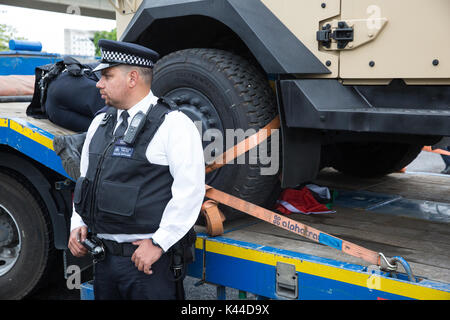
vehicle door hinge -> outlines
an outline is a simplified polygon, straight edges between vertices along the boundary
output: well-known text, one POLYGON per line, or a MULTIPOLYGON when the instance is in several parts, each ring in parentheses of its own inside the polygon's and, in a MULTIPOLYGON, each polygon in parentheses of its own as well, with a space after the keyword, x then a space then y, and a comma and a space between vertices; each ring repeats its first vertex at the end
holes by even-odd
POLYGON ((335 40, 337 44, 337 49, 344 49, 349 42, 353 41, 354 31, 352 27, 349 27, 345 21, 338 21, 338 27, 332 30, 332 25, 328 23, 326 25, 322 26, 322 30, 317 31, 317 41, 327 48, 331 48, 332 40, 335 40))
POLYGON ((351 50, 375 39, 383 28, 387 22, 387 18, 380 18, 378 19, 359 19, 343 21, 336 20, 325 22, 320 30, 316 32, 316 38, 317 40, 324 50, 351 50))

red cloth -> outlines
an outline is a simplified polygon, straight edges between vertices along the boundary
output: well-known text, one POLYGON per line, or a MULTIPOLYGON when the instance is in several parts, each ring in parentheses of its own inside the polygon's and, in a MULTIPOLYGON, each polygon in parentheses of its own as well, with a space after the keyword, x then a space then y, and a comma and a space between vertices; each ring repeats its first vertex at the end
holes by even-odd
POLYGON ((284 214, 288 215, 292 213, 301 213, 305 214, 316 213, 330 213, 334 212, 327 207, 323 204, 319 203, 314 197, 311 192, 307 187, 303 187, 303 188, 299 190, 293 189, 286 189, 282 192, 275 208, 277 210, 284 214))

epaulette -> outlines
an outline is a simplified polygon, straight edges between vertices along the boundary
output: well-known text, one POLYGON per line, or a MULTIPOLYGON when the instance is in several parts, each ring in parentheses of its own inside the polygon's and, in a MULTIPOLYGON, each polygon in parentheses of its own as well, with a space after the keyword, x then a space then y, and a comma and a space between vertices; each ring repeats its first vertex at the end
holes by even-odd
POLYGON ((109 107, 110 106, 104 106, 104 107, 97 111, 94 115, 94 117, 95 117, 100 114, 103 113, 107 112, 107 111, 109 107))
POLYGON ((109 120, 117 113, 117 111, 114 107, 106 106, 96 112, 95 115, 96 116, 102 113, 106 113, 100 123, 100 126, 102 126, 106 125, 109 120))

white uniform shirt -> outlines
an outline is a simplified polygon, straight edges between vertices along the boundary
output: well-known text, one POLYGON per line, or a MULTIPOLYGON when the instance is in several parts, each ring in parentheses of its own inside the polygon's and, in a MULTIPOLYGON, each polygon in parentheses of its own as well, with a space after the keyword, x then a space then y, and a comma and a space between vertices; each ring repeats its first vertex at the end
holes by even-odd
MULTIPOLYGON (((163 213, 159 228, 152 234, 97 234, 99 238, 113 240, 119 242, 131 242, 139 240, 152 238, 166 251, 187 233, 194 224, 198 216, 205 194, 205 166, 202 145, 200 135, 192 120, 180 111, 174 111, 166 115, 164 121, 157 131, 148 146, 146 152, 146 157, 150 163, 169 166, 169 170, 174 180, 171 188, 172 196, 163 213)), ((89 159, 89 144, 103 117, 103 113, 94 118, 88 130, 81 154, 80 171, 81 176, 85 176, 87 171, 89 159)), ((140 111, 146 113, 151 104, 156 105, 158 99, 151 92, 133 107, 128 110, 129 116, 128 125, 136 113, 140 111)), ((74 208, 71 220, 71 230, 85 225, 74 208)), ((118 110, 118 121, 116 129, 122 121, 120 116, 123 110, 118 110)))

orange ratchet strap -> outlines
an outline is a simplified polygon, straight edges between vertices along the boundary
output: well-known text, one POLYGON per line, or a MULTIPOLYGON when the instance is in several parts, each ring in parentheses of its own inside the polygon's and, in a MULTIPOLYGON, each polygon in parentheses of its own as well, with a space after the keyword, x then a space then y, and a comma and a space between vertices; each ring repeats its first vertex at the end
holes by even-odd
POLYGON ((280 128, 280 121, 279 116, 276 116, 271 122, 254 134, 240 142, 233 147, 229 149, 224 153, 215 158, 211 164, 206 166, 206 174, 225 165, 226 163, 230 162, 241 155, 245 153, 259 144, 266 139, 272 134, 272 130, 280 128))
POLYGON ((218 190, 206 185, 206 197, 217 202, 228 206, 257 218, 263 220, 279 227, 297 234, 313 241, 319 243, 329 246, 348 254, 365 260, 372 264, 381 265, 380 256, 377 252, 362 247, 352 243, 333 236, 311 227, 271 211, 218 190))
POLYGON ((201 209, 204 214, 207 223, 206 225, 208 234, 212 236, 217 236, 223 234, 224 230, 223 229, 223 222, 225 221, 225 217, 218 207, 218 203, 211 200, 209 200, 204 202, 201 209))
POLYGON ((444 155, 450 156, 450 152, 445 150, 439 149, 432 149, 432 147, 430 146, 424 146, 422 150, 425 151, 439 154, 444 155))
MULTIPOLYGON (((202 206, 202 211, 207 221, 207 230, 210 235, 214 236, 223 234, 223 224, 225 217, 218 207, 219 203, 223 204, 284 229, 292 232, 311 240, 334 248, 348 254, 365 260, 372 264, 380 266, 383 262, 393 269, 394 266, 390 265, 382 253, 378 253, 342 239, 338 238, 279 214, 233 196, 206 185, 206 197, 212 200, 205 202, 202 206)), ((278 115, 270 123, 253 135, 240 142, 235 146, 216 158, 211 165, 206 166, 206 174, 223 166, 253 148, 266 139, 271 135, 272 129, 276 129, 280 127, 280 120, 278 115)))

